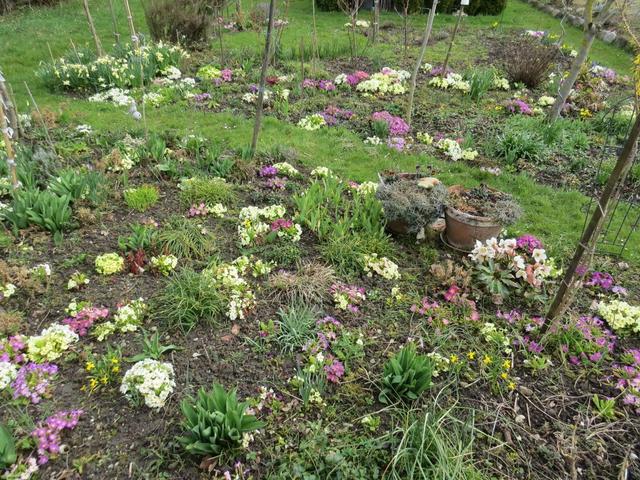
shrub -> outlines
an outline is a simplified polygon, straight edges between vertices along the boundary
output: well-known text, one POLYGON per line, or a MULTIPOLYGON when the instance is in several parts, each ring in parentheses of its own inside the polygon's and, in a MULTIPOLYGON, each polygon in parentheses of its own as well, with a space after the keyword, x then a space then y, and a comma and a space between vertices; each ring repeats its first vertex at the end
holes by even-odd
POLYGON ((318 313, 315 309, 301 303, 299 304, 293 304, 285 308, 279 309, 277 314, 279 318, 276 323, 279 330, 276 337, 276 340, 282 351, 291 353, 300 350, 309 340, 313 340, 316 335, 315 325, 318 317, 318 313))
POLYGON ((558 58, 559 52, 556 46, 543 44, 536 38, 520 36, 512 39, 506 42, 503 49, 503 67, 509 78, 512 82, 517 82, 525 84, 528 88, 535 88, 539 85, 547 78, 547 74, 558 58))
POLYGON ((125 252, 130 252, 145 251, 149 250, 153 243, 157 231, 152 227, 146 225, 136 224, 131 224, 130 227, 132 233, 128 236, 120 236, 118 239, 118 245, 121 250, 125 252))
POLYGON ((186 204, 190 205, 203 202, 212 205, 218 203, 227 204, 232 202, 235 198, 235 193, 233 185, 220 178, 212 177, 214 178, 195 177, 184 181, 180 183, 181 192, 180 197, 186 204))
POLYGON ((157 187, 152 185, 143 185, 136 188, 131 188, 124 191, 124 198, 128 207, 140 212, 144 212, 156 203, 159 198, 159 192, 157 187))
POLYGON ((415 345, 411 343, 404 347, 393 357, 385 363, 382 384, 382 389, 379 395, 379 400, 383 403, 390 403, 396 400, 409 401, 417 400, 424 391, 430 388, 433 369, 432 361, 429 357, 417 354, 415 345))
POLYGON ((212 457, 241 446, 245 435, 264 426, 262 422, 257 421, 253 415, 246 414, 247 403, 238 402, 235 389, 227 393, 221 384, 214 384, 211 390, 200 389, 196 398, 186 398, 180 406, 184 417, 183 425, 187 432, 185 436, 178 439, 188 453, 195 455, 212 457))
MULTIPOLYGON (((473 16, 478 15, 500 15, 507 6, 507 0, 470 0, 470 5, 465 7, 465 14, 473 16)), ((441 0, 437 6, 437 12, 440 13, 450 14, 456 12, 460 7, 460 2, 457 0, 441 0)), ((425 8, 431 8, 432 4, 432 0, 425 0, 425 8)))
POLYGON ((210 233, 203 233, 201 226, 194 222, 182 217, 175 216, 170 218, 156 236, 156 241, 160 248, 166 253, 171 254, 179 258, 205 259, 215 251, 215 241, 210 233))
POLYGON ((391 255, 393 250, 388 238, 383 235, 368 235, 354 232, 350 234, 342 234, 331 235, 320 247, 320 251, 323 258, 331 264, 338 274, 347 276, 359 274, 362 270, 362 261, 365 255, 375 253, 381 256, 387 256, 391 255))
POLYGON ((516 165, 520 159, 536 162, 543 157, 546 147, 536 132, 516 130, 507 130, 497 136, 493 149, 495 155, 504 159, 508 165, 516 165))
POLYGON ((269 279, 268 286, 270 288, 272 297, 277 303, 298 303, 310 305, 322 305, 329 292, 330 286, 337 282, 333 269, 324 265, 317 263, 311 262, 309 263, 303 263, 296 272, 289 272, 281 270, 271 275, 269 279))
POLYGON ((223 311, 224 302, 221 293, 213 287, 210 280, 201 274, 191 269, 183 269, 172 277, 157 298, 154 305, 154 310, 158 317, 166 321, 169 327, 173 329, 177 328, 184 332, 188 332, 196 326, 199 321, 204 320, 212 323, 223 311))
POLYGON ((144 0, 143 5, 146 21, 152 37, 156 41, 169 41, 173 43, 180 43, 193 44, 203 42, 207 39, 207 35, 210 23, 210 17, 207 12, 207 2, 203 0, 144 0))

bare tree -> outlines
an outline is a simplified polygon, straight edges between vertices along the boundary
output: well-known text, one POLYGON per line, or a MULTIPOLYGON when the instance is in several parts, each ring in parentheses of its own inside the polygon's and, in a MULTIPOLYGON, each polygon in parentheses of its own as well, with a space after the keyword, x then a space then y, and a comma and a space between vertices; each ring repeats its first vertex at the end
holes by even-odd
POLYGON ((357 14, 365 0, 337 0, 338 7, 349 19, 349 25, 348 32, 350 45, 351 57, 353 63, 357 54, 356 31, 357 14))
POLYGON ((581 69, 587 58, 594 41, 603 24, 610 18, 609 12, 615 0, 607 0, 601 9, 596 18, 594 18, 594 10, 595 0, 587 0, 584 9, 584 33, 580 50, 573 62, 568 75, 560 84, 554 104, 547 114, 547 121, 552 124, 559 116, 569 96, 579 74, 581 69))
POLYGON ((275 8, 275 4, 276 0, 270 0, 268 20, 264 53, 259 85, 253 136, 251 146, 250 154, 253 159, 257 148, 258 138, 261 126, 264 105, 263 104, 267 70, 269 61, 269 54, 271 46, 273 26, 274 26, 275 8))
POLYGON ((402 11, 399 13, 396 7, 396 12, 402 17, 403 25, 403 56, 406 58, 408 46, 408 20, 409 12, 410 0, 402 0, 402 11))
POLYGON ((407 124, 411 125, 417 79, 420 67, 424 59, 429 39, 433 26, 435 14, 437 8, 438 0, 433 0, 432 6, 430 10, 428 20, 426 26, 419 57, 416 62, 413 73, 408 105, 406 117, 407 124))

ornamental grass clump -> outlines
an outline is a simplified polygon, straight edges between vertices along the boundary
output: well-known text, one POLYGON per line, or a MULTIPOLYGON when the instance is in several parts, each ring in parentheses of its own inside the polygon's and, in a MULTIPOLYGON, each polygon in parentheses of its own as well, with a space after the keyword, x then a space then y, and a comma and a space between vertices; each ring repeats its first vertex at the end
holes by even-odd
POLYGON ((212 457, 247 445, 251 438, 251 432, 262 428, 265 424, 259 421, 252 415, 247 414, 247 403, 237 401, 236 390, 227 392, 221 384, 214 384, 211 390, 199 389, 196 398, 186 398, 180 406, 184 417, 183 426, 187 433, 178 439, 186 451, 192 455, 212 457))
POLYGON ((432 381, 432 376, 434 368, 432 359, 427 356, 421 355, 416 352, 415 344, 411 343, 404 347, 385 364, 382 382, 382 387, 379 397, 379 401, 386 404, 391 403, 398 400, 403 401, 413 401, 418 399, 424 391, 431 387, 432 381))

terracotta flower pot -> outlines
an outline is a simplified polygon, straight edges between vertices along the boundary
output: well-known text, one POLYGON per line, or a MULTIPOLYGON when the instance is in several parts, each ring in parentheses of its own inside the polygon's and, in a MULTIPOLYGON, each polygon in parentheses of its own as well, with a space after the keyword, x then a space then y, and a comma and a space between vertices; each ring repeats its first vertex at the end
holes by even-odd
POLYGON ((446 226, 445 235, 447 243, 456 248, 464 251, 469 252, 473 249, 477 240, 482 242, 494 237, 498 237, 503 227, 493 218, 477 216, 462 212, 448 205, 445 209, 445 218, 446 226))
MULTIPOLYGON (((407 222, 400 220, 387 220, 386 225, 386 230, 392 233, 397 234, 404 235, 409 233, 409 226, 407 222)), ((391 176, 399 181, 408 180, 417 180, 423 176, 418 173, 396 173, 391 176)), ((385 185, 388 177, 381 173, 378 174, 380 185, 385 185)))

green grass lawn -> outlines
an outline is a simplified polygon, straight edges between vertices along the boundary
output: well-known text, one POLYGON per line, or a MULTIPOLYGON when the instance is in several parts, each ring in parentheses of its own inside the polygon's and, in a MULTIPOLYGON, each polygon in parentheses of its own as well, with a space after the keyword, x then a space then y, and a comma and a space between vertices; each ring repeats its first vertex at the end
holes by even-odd
MULTIPOLYGON (((516 195, 525 210, 525 218, 515 227, 518 232, 529 232, 543 237, 556 255, 570 252, 581 231, 584 219, 582 208, 587 198, 575 191, 564 191, 540 185, 524 175, 505 174, 495 177, 461 163, 448 163, 429 157, 397 153, 365 146, 355 134, 341 129, 309 132, 272 118, 266 118, 259 147, 265 149, 275 145, 292 146, 297 150, 303 163, 310 165, 326 165, 343 175, 358 180, 374 180, 380 170, 389 168, 413 170, 417 164, 433 165, 445 183, 477 184, 482 181, 516 195)), ((49 49, 54 57, 62 56, 71 46, 71 41, 77 46, 92 46, 80 1, 72 0, 56 8, 27 10, 0 18, 0 65, 17 96, 19 109, 26 110, 28 103, 24 82, 28 83, 41 108, 64 111, 68 120, 92 125, 95 130, 139 129, 140 125, 123 113, 123 109, 60 96, 48 92, 35 75, 39 63, 49 58, 49 49)), ((157 131, 171 129, 185 133, 198 133, 228 142, 230 147, 241 147, 249 144, 253 122, 228 113, 204 113, 178 106, 168 106, 151 111, 148 117, 149 128, 157 131)), ((560 34, 562 30, 559 21, 517 0, 511 0, 502 17, 470 17, 465 19, 463 29, 454 51, 453 62, 458 65, 472 61, 475 56, 487 56, 487 49, 482 45, 476 45, 468 33, 476 29, 491 29, 494 22, 500 21, 499 29, 545 29, 560 34)), ((311 3, 306 1, 292 0, 289 11, 290 24, 283 37, 283 49, 298 49, 301 37, 308 46, 311 42, 311 3)), ((348 58, 347 38, 342 26, 346 20, 343 14, 335 13, 319 13, 317 22, 320 46, 348 58)), ((626 74, 632 65, 632 55, 596 40, 591 58, 626 74)), ((263 40, 262 33, 243 32, 225 35, 227 49, 242 50, 248 55, 259 54, 263 40)), ((91 2, 97 28, 107 49, 113 39, 108 1, 91 2)), ((361 43, 359 47, 365 54, 391 66, 398 65, 402 59, 402 47, 397 45, 383 45, 374 49, 361 43)), ((425 62, 436 63, 444 58, 447 42, 440 42, 428 51, 425 62)), ((411 20, 411 39, 419 38, 426 16, 413 16, 411 20)), ((628 260, 639 261, 640 240, 637 232, 627 251, 628 260)), ((581 31, 565 26, 565 43, 575 47, 579 43, 581 31)), ((436 31, 453 24, 456 18, 448 15, 438 15, 434 27, 436 31)), ((133 2, 135 22, 144 31, 144 18, 140 2, 133 2)), ((126 39, 126 18, 120 1, 117 5, 120 31, 126 39)), ((383 21, 401 22, 397 14, 385 14, 383 21)), ((413 41, 408 56, 416 56, 417 47, 413 41)), ((212 54, 216 53, 216 46, 212 44, 212 54)))

